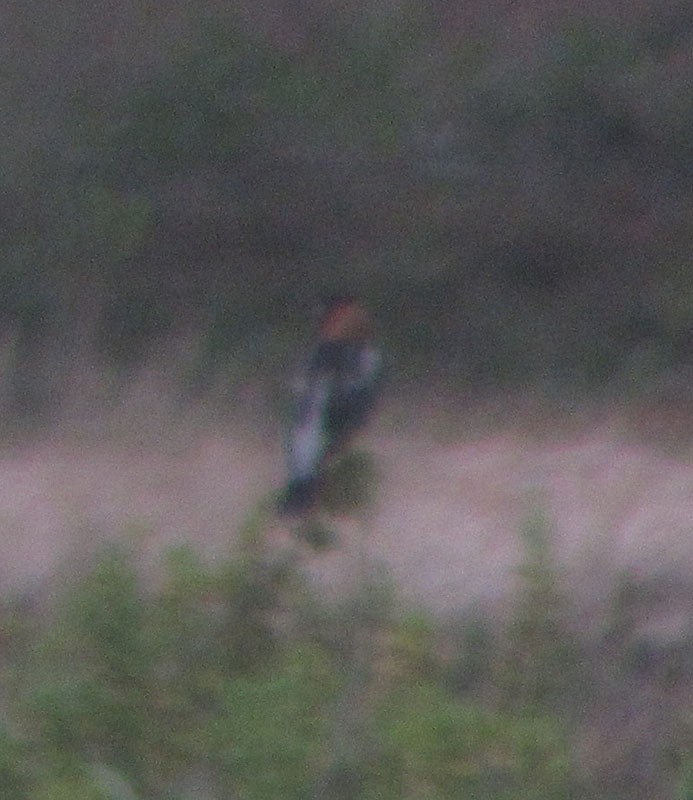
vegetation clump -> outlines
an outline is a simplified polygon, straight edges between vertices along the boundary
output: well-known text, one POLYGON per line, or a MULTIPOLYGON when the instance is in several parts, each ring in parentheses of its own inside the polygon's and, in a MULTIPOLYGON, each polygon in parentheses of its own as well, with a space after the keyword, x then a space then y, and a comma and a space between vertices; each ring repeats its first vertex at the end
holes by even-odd
MULTIPOLYGON (((321 600, 302 575, 298 561, 278 566, 266 563, 261 550, 247 550, 209 566, 186 547, 169 552, 155 586, 139 575, 135 550, 109 545, 82 574, 29 605, 5 601, 3 606, 2 715, 0 722, 0 779, 13 800, 179 800, 242 797, 260 800, 316 798, 470 800, 572 800, 670 797, 678 782, 682 800, 690 795, 690 718, 670 704, 668 731, 625 730, 607 765, 584 744, 601 735, 597 720, 605 713, 624 714, 627 691, 646 690, 665 699, 682 690, 687 676, 664 669, 643 679, 642 665, 632 662, 633 635, 620 626, 617 643, 610 628, 601 643, 584 640, 576 633, 549 556, 548 543, 535 525, 527 535, 527 557, 512 614, 502 626, 480 615, 447 622, 401 607, 385 584, 370 578, 343 599, 321 600), (646 765, 637 760, 645 747, 654 755, 646 765)), ((621 592, 614 599, 614 614, 621 614, 621 592)))

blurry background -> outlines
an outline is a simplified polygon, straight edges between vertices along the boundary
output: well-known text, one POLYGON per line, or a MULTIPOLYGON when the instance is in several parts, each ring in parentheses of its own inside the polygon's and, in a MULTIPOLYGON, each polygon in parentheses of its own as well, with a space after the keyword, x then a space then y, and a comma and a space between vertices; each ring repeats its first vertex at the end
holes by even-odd
POLYGON ((693 8, 689 2, 367 0, 169 0, 9 0, 0 5, 0 791, 10 800, 685 800, 693 799, 693 428, 691 417, 693 378, 693 8), (283 479, 280 412, 290 366, 311 333, 316 305, 327 292, 361 292, 378 320, 387 357, 387 397, 350 469, 355 501, 333 509, 299 539, 272 517, 273 494, 283 479))
POLYGON ((63 3, 5 3, 2 13, 2 229, 0 242, 2 397, 6 412, 55 412, 69 400, 89 404, 113 398, 138 362, 165 365, 172 389, 192 394, 273 369, 306 333, 305 315, 325 292, 347 287, 362 292, 376 309, 402 378, 433 377, 476 389, 534 386, 560 393, 616 387, 616 392, 683 391, 690 383, 693 305, 690 252, 693 203, 692 166, 693 13, 688 3, 554 3, 352 2, 156 3, 67 0, 63 3))

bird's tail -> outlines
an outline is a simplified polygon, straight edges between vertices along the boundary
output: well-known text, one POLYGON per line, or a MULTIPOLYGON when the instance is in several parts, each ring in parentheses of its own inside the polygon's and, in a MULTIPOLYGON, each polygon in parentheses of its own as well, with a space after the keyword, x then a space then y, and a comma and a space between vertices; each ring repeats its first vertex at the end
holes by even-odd
POLYGON ((289 479, 280 501, 279 508, 280 513, 290 515, 298 515, 306 512, 314 506, 318 498, 321 480, 322 466, 328 445, 328 439, 325 427, 325 420, 329 388, 325 380, 316 381, 307 388, 299 402, 297 418, 289 432, 287 443, 287 451, 289 479))

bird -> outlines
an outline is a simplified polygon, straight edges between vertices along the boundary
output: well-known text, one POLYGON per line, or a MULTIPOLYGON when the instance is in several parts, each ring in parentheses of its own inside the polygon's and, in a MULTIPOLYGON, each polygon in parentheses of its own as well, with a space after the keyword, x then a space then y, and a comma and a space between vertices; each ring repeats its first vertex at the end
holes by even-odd
POLYGON ((381 353, 374 341, 373 327, 368 313, 359 299, 351 295, 332 296, 326 303, 318 327, 316 340, 294 383, 292 416, 286 433, 287 482, 279 500, 279 513, 286 516, 302 515, 314 508, 318 500, 326 464, 345 451, 354 435, 365 426, 375 406, 381 369, 381 353))

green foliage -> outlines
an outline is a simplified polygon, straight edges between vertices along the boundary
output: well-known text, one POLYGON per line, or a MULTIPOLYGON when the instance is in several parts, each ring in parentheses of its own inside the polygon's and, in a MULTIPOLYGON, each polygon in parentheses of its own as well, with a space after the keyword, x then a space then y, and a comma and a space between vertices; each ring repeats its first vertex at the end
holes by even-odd
POLYGON ((456 685, 451 681, 450 656, 441 657, 438 650, 449 651, 457 640, 447 626, 441 630, 427 617, 419 614, 406 617, 392 627, 382 668, 387 688, 376 701, 377 757, 371 764, 371 781, 366 797, 391 798, 425 797, 434 800, 463 797, 516 798, 568 798, 576 785, 569 740, 554 709, 539 710, 531 703, 517 703, 503 711, 504 702, 488 705, 482 698, 490 693, 497 695, 503 684, 496 685, 493 664, 500 654, 484 637, 479 638, 480 622, 471 623, 462 630, 462 641, 467 646, 485 642, 485 652, 471 655, 488 658, 475 675, 473 684, 456 685), (451 682, 455 691, 449 693, 451 682))
POLYGON ((686 768, 680 782, 678 790, 677 800, 693 800, 693 762, 686 765, 686 768))
POLYGON ((385 667, 388 679, 402 688, 419 686, 436 677, 439 670, 435 653, 436 635, 430 618, 421 614, 409 614, 394 625, 389 639, 388 658, 385 667))
POLYGON ((570 785, 568 746, 559 729, 549 719, 504 715, 453 702, 436 687, 424 684, 398 692, 387 698, 380 713, 386 767, 383 771, 384 785, 378 785, 373 797, 427 798, 434 800, 463 797, 492 797, 496 800, 566 798, 570 785))
POLYGON ((323 637, 294 601, 291 639, 279 639, 276 621, 287 613, 286 574, 271 570, 251 554, 211 569, 185 548, 170 552, 158 590, 144 591, 129 550, 111 546, 71 585, 43 626, 14 627, 14 699, 7 710, 20 739, 5 734, 0 741, 0 772, 17 797, 87 800, 116 797, 159 798, 178 797, 176 787, 193 774, 202 774, 210 797, 304 798, 319 785, 332 797, 352 774, 355 797, 414 797, 414 787, 431 787, 431 797, 453 797, 455 791, 485 787, 504 798, 512 787, 520 796, 533 797, 526 772, 533 757, 543 765, 532 780, 546 783, 557 768, 556 742, 549 745, 539 722, 502 717, 461 705, 438 686, 431 625, 423 616, 410 616, 386 635, 388 605, 376 588, 366 591, 342 621, 324 619, 328 626, 338 625, 339 633, 323 637), (389 642, 386 659, 372 658, 372 637, 389 642), (32 635, 36 641, 20 648, 20 639, 32 635), (535 743, 521 746, 524 735, 535 743))
POLYGON ((520 583, 506 635, 507 652, 500 662, 498 679, 507 694, 507 702, 511 708, 534 708, 544 710, 560 706, 567 697, 578 696, 584 679, 580 671, 581 659, 579 647, 569 628, 568 602, 560 591, 557 573, 551 558, 550 531, 543 517, 537 516, 527 522, 523 530, 525 559, 520 569, 520 583))
POLYGON ((297 539, 305 542, 316 551, 326 551, 334 548, 338 542, 338 538, 336 532, 323 521, 315 517, 312 517, 301 521, 294 527, 293 532, 297 539))
POLYGON ((222 784, 250 800, 263 800, 306 797, 315 767, 319 764, 320 756, 328 730, 330 705, 336 688, 336 676, 326 654, 312 647, 292 649, 267 675, 264 671, 251 676, 238 678, 228 683, 223 692, 218 713, 207 729, 205 745, 211 761, 220 771, 222 784))
MULTIPOLYGON (((620 799, 618 779, 626 785, 630 759, 593 773, 582 759, 580 743, 591 740, 590 715, 622 712, 624 699, 643 690, 643 666, 632 661, 638 607, 652 599, 644 590, 625 585, 614 601, 614 619, 594 652, 571 633, 570 612, 550 556, 550 537, 544 520, 531 520, 525 531, 526 556, 510 622, 501 629, 479 614, 444 623, 426 613, 399 608, 389 586, 364 563, 359 586, 346 599, 328 602, 308 589, 297 558, 278 563, 268 559, 262 538, 267 512, 262 508, 247 522, 239 554, 209 565, 187 547, 170 551, 147 585, 138 570, 136 546, 108 546, 66 584, 47 593, 51 607, 4 605, 0 745, 0 780, 15 800, 186 800, 193 796, 209 798, 360 800, 572 800, 595 797, 620 799)), ((659 773, 650 775, 651 785, 668 791, 677 781, 680 800, 689 798, 690 729, 685 708, 669 719, 671 731, 646 746, 662 756, 659 773)), ((686 661, 676 671, 653 669, 651 689, 673 687, 685 697, 686 661)), ((640 739, 624 742, 639 751, 640 739)))
POLYGON ((153 657, 145 633, 145 608, 135 571, 125 553, 115 550, 105 555, 69 593, 38 652, 36 682, 26 701, 34 714, 48 761, 75 767, 86 755, 110 758, 117 767, 132 768, 138 763, 138 750, 151 735, 149 707, 151 691, 147 681, 153 666, 153 657))
MULTIPOLYGON (((272 664, 275 650, 271 620, 266 618, 277 601, 277 578, 250 564, 230 563, 216 572, 204 567, 188 550, 171 553, 164 582, 156 596, 143 591, 130 553, 117 547, 103 555, 68 592, 47 629, 32 650, 31 681, 22 687, 22 713, 27 735, 36 738, 43 761, 58 774, 65 774, 65 787, 87 786, 82 767, 95 761, 122 771, 140 790, 152 792, 169 779, 174 779, 188 752, 199 752, 199 740, 205 740, 209 722, 208 705, 220 706, 231 682, 261 665, 272 664)), ((57 798, 64 789, 50 783, 50 790, 57 798)))
POLYGON ((101 791, 96 784, 87 777, 80 777, 60 779, 52 781, 38 788, 35 796, 36 800, 109 800, 108 796, 101 791))
POLYGON ((321 493, 320 502, 322 507, 327 511, 338 514, 352 513, 365 509, 371 505, 377 492, 377 484, 378 480, 376 468, 373 458, 368 453, 352 451, 347 453, 331 466, 325 478, 325 485, 321 493))
POLYGON ((0 729, 0 784, 6 793, 15 800, 30 800, 27 777, 23 768, 27 754, 21 743, 11 737, 3 725, 0 729))
POLYGON ((496 653, 497 643, 490 622, 479 613, 475 612, 449 624, 446 630, 447 638, 453 648, 451 656, 447 660, 443 674, 445 683, 454 693, 462 696, 482 692, 488 684, 489 675, 492 671, 496 653))

